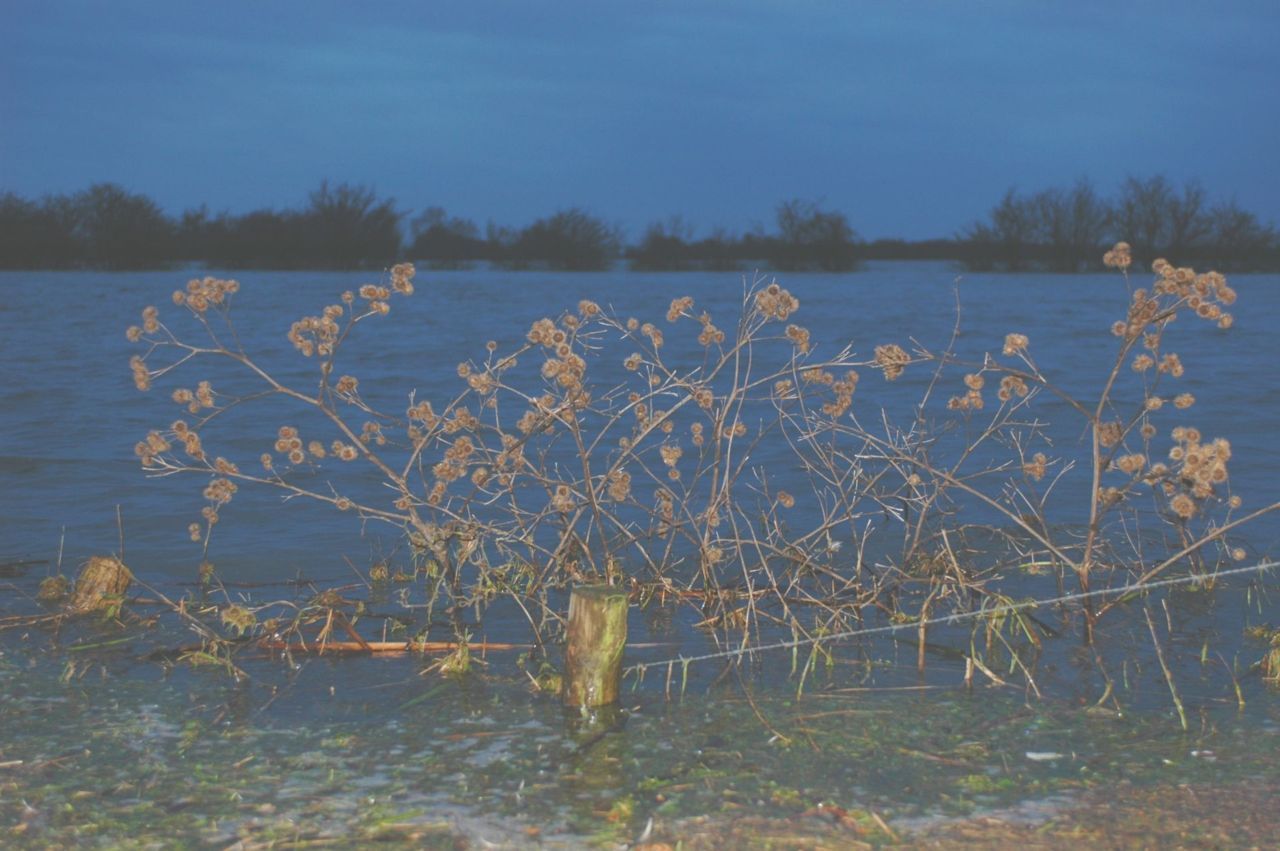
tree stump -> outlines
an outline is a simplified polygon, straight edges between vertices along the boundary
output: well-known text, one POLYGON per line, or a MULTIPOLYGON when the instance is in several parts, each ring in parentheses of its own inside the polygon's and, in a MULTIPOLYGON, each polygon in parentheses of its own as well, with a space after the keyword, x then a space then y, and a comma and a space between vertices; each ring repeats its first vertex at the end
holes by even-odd
POLYGON ((97 611, 117 603, 124 597, 133 578, 131 573, 121 561, 113 557, 94 556, 90 558, 77 577, 72 598, 68 604, 68 610, 76 614, 83 614, 97 611))
POLYGON ((621 664, 627 636, 628 594, 622 587, 606 585, 589 585, 574 588, 570 598, 563 699, 566 706, 590 708, 615 704, 618 699, 621 676, 621 664))

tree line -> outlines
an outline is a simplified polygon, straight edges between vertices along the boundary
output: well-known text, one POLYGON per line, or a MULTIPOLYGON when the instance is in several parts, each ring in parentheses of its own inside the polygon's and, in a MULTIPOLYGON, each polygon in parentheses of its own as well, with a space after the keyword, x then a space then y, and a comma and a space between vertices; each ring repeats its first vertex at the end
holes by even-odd
POLYGON ((1059 272, 1076 272, 1100 267, 1100 248, 1122 240, 1131 244, 1134 255, 1147 261, 1163 256, 1183 265, 1227 271, 1274 270, 1280 268, 1280 240, 1275 229, 1231 200, 1212 202, 1199 182, 1191 181, 1178 187, 1162 175, 1145 178, 1126 178, 1114 199, 1101 196, 1088 180, 1082 179, 1069 188, 1051 188, 1025 194, 1010 189, 984 220, 974 223, 959 236, 960 258, 970 269, 1018 271, 1036 269, 1059 272))
POLYGON ((31 200, 12 193, 0 194, 0 268, 95 268, 117 270, 204 264, 217 268, 339 269, 378 268, 404 258, 444 269, 483 262, 510 269, 596 270, 610 268, 620 259, 636 270, 732 270, 764 265, 780 271, 850 272, 867 259, 925 259, 958 261, 972 270, 1041 270, 1073 272, 1097 268, 1105 246, 1127 240, 1138 258, 1171 257, 1182 263, 1228 271, 1280 269, 1280 239, 1274 229, 1232 201, 1212 202, 1197 182, 1177 187, 1162 176, 1127 179, 1114 199, 1103 198, 1085 179, 1072 186, 1023 193, 1010 189, 985 217, 949 238, 918 241, 892 239, 863 242, 843 213, 800 198, 777 205, 771 230, 759 225, 740 235, 719 228, 701 236, 680 216, 650 224, 636 243, 628 245, 620 228, 581 208, 563 209, 519 229, 488 222, 483 230, 473 221, 431 206, 413 219, 367 187, 322 182, 301 209, 259 210, 240 215, 211 215, 205 206, 171 217, 149 198, 107 182, 76 193, 31 200))

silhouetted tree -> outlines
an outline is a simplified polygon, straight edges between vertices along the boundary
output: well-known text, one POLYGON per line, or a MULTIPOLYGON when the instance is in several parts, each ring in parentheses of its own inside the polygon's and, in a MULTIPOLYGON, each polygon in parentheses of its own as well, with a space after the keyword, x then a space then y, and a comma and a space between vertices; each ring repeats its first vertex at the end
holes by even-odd
POLYGON ((509 265, 541 265, 552 269, 580 271, 606 269, 619 253, 621 241, 615 229, 578 208, 571 208, 535 222, 523 230, 510 248, 505 262, 509 265))
MULTIPOLYGON (((764 261, 779 269, 843 271, 854 267, 861 257, 958 259, 973 270, 1048 268, 1066 272, 1096 267, 1106 243, 1127 240, 1143 266, 1156 256, 1199 268, 1242 271, 1280 268, 1280 235, 1234 201, 1210 206, 1207 193, 1194 181, 1176 189, 1165 177, 1128 178, 1111 205, 1083 178, 1070 188, 1049 188, 1024 196, 1011 188, 985 218, 949 240, 859 242, 843 213, 824 211, 811 201, 791 200, 776 208, 777 233, 766 233, 761 225, 738 237, 720 228, 698 241, 691 226, 678 216, 652 224, 627 256, 635 269, 733 270, 764 261)), ((324 183, 308 198, 306 209, 211 215, 205 206, 185 211, 175 222, 149 198, 106 182, 72 195, 52 195, 36 201, 0 192, 0 268, 150 268, 181 261, 235 268, 348 268, 385 266, 401 256, 400 211, 365 187, 324 183)), ((476 224, 432 206, 412 221, 410 258, 450 267, 472 260, 489 260, 508 268, 603 269, 618 256, 621 243, 617 229, 578 208, 566 209, 519 230, 489 222, 482 238, 476 224)))
POLYGON ((478 227, 471 220, 455 217, 449 218, 442 207, 429 207, 411 223, 413 239, 408 252, 411 258, 425 261, 434 266, 444 268, 455 268, 469 261, 487 259, 490 253, 485 240, 480 239, 478 227))
POLYGON ((209 260, 213 265, 234 268, 288 269, 293 268, 324 268, 329 264, 308 253, 314 244, 314 237, 307 234, 308 221, 301 213, 287 211, 259 210, 238 217, 222 216, 208 227, 209 260))
POLYGON ((519 234, 516 230, 510 227, 500 225, 491 220, 486 223, 485 236, 485 248, 488 259, 497 264, 507 268, 516 269, 525 268, 529 265, 527 261, 516 257, 515 249, 519 234))
POLYGON ((653 222, 646 230, 643 241, 630 252, 631 266, 640 270, 671 271, 697 268, 699 264, 694 255, 692 241, 694 230, 679 216, 673 216, 664 222, 653 222))
POLYGON ((174 252, 176 259, 187 262, 208 261, 215 252, 215 244, 219 221, 211 219, 206 204, 199 207, 184 211, 176 223, 174 252))
POLYGON ((1075 271, 1096 267, 1105 244, 1125 240, 1143 264, 1162 256, 1175 263, 1237 271, 1273 268, 1280 264, 1280 249, 1275 230, 1232 202, 1209 208, 1205 190, 1193 180, 1177 190, 1163 175, 1144 179, 1130 177, 1124 182, 1114 205, 1101 198, 1083 178, 1071 190, 1047 189, 1025 197, 1010 189, 984 222, 975 223, 960 236, 960 257, 969 268, 980 270, 1001 268, 1014 271, 1039 266, 1059 271, 1075 271))
POLYGON ((1105 201, 1098 196, 1089 181, 1082 178, 1069 190, 1050 189, 1038 193, 1031 199, 1034 240, 1047 267, 1056 272, 1077 272, 1097 266, 1104 248, 1111 219, 1111 210, 1105 201))
POLYGON ((378 201, 374 190, 365 187, 341 184, 331 188, 326 180, 310 195, 308 208, 301 215, 305 246, 300 265, 328 268, 364 268, 388 265, 400 256, 401 240, 399 225, 402 214, 395 210, 393 200, 378 201))
POLYGON ((128 192, 116 184, 105 183, 94 185, 73 197, 77 236, 83 245, 86 261, 92 266, 109 269, 155 268, 163 266, 175 259, 174 226, 154 201, 145 196, 128 192))
POLYGON ((710 235, 694 244, 691 248, 692 254, 698 264, 699 268, 716 271, 732 271, 741 268, 742 262, 747 259, 743 242, 724 228, 716 227, 710 235))
POLYGON ((1272 226, 1262 224, 1253 213, 1243 210, 1233 200, 1215 206, 1208 215, 1208 243, 1197 262, 1224 271, 1252 271, 1277 268, 1280 264, 1280 236, 1272 226))
POLYGON ((1127 178, 1121 188, 1114 212, 1114 239, 1130 242, 1135 254, 1149 261, 1157 257, 1176 258, 1189 256, 1211 237, 1212 223, 1207 206, 1206 193, 1197 182, 1187 182, 1179 195, 1164 176, 1157 175, 1144 180, 1134 177, 1127 178))
POLYGON ((966 262, 973 268, 983 270, 1002 268, 1012 271, 1021 271, 1030 267, 1036 243, 1042 230, 1037 208, 1034 202, 1018 195, 1015 189, 1010 188, 988 215, 988 221, 972 224, 961 237, 967 244, 966 262))
POLYGON ((203 209, 186 213, 178 229, 182 244, 200 244, 207 260, 215 265, 236 268, 331 268, 340 269, 375 268, 389 265, 400 257, 401 241, 399 226, 401 214, 395 210, 393 200, 379 201, 371 189, 343 184, 332 187, 325 181, 310 195, 305 210, 258 210, 235 218, 224 214, 211 220, 203 209))
POLYGON ((819 269, 825 271, 849 271, 857 266, 857 238, 843 213, 821 210, 815 202, 793 199, 779 205, 776 210, 778 232, 768 258, 776 268, 789 271, 819 269))
POLYGON ((47 196, 38 204, 9 193, 0 198, 0 265, 8 267, 64 268, 82 266, 110 269, 160 268, 175 259, 174 225, 152 200, 142 195, 130 193, 116 184, 102 183, 71 196, 47 196))
POLYGON ((83 249, 76 236, 76 218, 74 208, 65 197, 47 197, 39 204, 12 193, 0 194, 0 268, 63 268, 76 266, 84 261, 83 249))

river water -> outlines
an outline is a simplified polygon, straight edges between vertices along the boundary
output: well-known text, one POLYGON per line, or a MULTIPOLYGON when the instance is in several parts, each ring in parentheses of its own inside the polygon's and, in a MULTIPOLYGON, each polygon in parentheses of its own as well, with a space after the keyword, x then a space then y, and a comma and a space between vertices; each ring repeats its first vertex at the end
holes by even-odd
MULTIPOLYGON (((48 651, 50 645, 118 639, 109 626, 64 636, 33 630, 0 632, 0 828, 22 843, 116 845, 128 835, 214 844, 379 838, 447 846, 461 838, 510 846, 626 843, 640 837, 702 839, 748 815, 824 841, 881 840, 942 819, 1023 805, 1055 813, 1089 791, 1113 783, 1253 783, 1280 752, 1280 696, 1254 665, 1265 650, 1245 628, 1280 624, 1275 576, 1167 597, 1169 653, 1192 723, 1182 732, 1142 624, 1118 620, 1112 631, 1123 710, 1085 711, 1100 695, 1079 647, 1061 648, 1039 670, 1042 698, 1019 687, 962 689, 963 665, 941 653, 923 680, 914 674, 915 650, 890 643, 835 661, 798 694, 790 654, 761 656, 746 674, 694 669, 684 696, 667 699, 661 676, 652 673, 629 694, 625 726, 600 738, 527 689, 509 660, 498 660, 458 682, 420 674, 421 660, 307 660, 296 672, 270 661, 236 684, 223 673, 162 665, 122 652, 48 651)), ((0 572, 0 615, 28 612, 37 581, 58 568, 69 574, 90 555, 120 550, 139 578, 178 597, 192 590, 201 554, 185 532, 203 504, 194 478, 148 479, 138 466, 133 443, 175 415, 168 391, 206 377, 233 389, 238 379, 197 373, 144 395, 132 386, 124 331, 152 303, 166 321, 178 314, 168 295, 188 277, 180 272, 120 273, 0 272, 0 358, 10 378, 0 386, 0 563, 28 563, 0 572)), ((850 275, 803 274, 784 278, 822 355, 849 343, 861 354, 887 342, 943 349, 959 316, 958 353, 976 361, 1015 331, 1028 335, 1037 364, 1066 390, 1083 393, 1107 373, 1117 345, 1107 330, 1128 304, 1126 283, 1117 275, 963 275, 944 263, 880 263, 850 275)), ((513 351, 536 319, 575 309, 580 298, 660 325, 672 298, 687 295, 730 328, 750 280, 734 274, 551 273, 422 270, 415 292, 354 346, 363 394, 395 409, 407 396, 445 401, 458 390, 457 363, 483 357, 486 340, 513 351)), ((1233 277, 1239 297, 1231 330, 1183 319, 1170 330, 1171 345, 1188 368, 1178 387, 1198 397, 1184 423, 1232 441, 1231 490, 1254 508, 1280 499, 1280 383, 1277 378, 1280 275, 1233 277)), ((403 549, 394 532, 329 509, 243 488, 223 513, 209 556, 232 592, 253 603, 291 592, 249 585, 304 577, 320 587, 359 581, 372 563, 403 549)), ((286 339, 289 324, 378 276, 358 273, 237 272, 236 327, 274 373, 288 381, 314 381, 286 339)), ((665 645, 634 658, 652 659, 707 649, 689 614, 635 613, 634 638, 665 645)), ((929 377, 921 368, 892 383, 865 374, 854 404, 907 415, 929 377)), ((248 464, 274 437, 275 411, 233 421, 210 451, 248 464)), ((1253 562, 1280 553, 1280 517, 1260 519, 1237 540, 1253 562)), ((1046 397, 1038 409, 1059 445, 1079 449, 1083 434, 1065 407, 1046 397)), ((1059 487, 1064 505, 1088 487, 1082 470, 1059 487)), ((515 638, 518 624, 486 624, 488 637, 515 638)), ((695 350, 668 330, 670 351, 695 350)))

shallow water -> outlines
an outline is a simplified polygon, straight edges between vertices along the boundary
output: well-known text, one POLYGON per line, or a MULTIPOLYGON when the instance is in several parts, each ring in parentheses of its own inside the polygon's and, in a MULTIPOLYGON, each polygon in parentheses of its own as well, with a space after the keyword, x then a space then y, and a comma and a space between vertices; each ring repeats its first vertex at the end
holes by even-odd
POLYGON ((771 819, 808 835, 886 840, 876 816, 900 836, 995 811, 1005 820, 1044 821, 1092 792, 1121 785, 1271 783, 1280 747, 1280 707, 1261 696, 1248 709, 1202 706, 1191 732, 1183 734, 1165 713, 1094 712, 1056 700, 1027 703, 1008 690, 871 692, 842 689, 843 676, 800 700, 776 694, 757 694, 764 718, 791 738, 784 744, 763 727, 742 693, 728 686, 667 701, 650 691, 628 695, 625 720, 598 728, 565 714, 555 701, 531 695, 498 670, 455 682, 420 678, 420 662, 310 662, 293 676, 273 705, 263 710, 268 686, 176 671, 164 678, 147 671, 98 670, 62 682, 53 662, 27 663, 11 652, 0 663, 5 697, 0 709, 6 740, 0 755, 0 825, 22 828, 12 838, 35 845, 147 841, 212 844, 375 838, 450 843, 459 837, 520 848, 535 836, 552 846, 632 841, 653 821, 656 834, 680 839, 682 819, 715 817, 771 819))
MULTIPOLYGON (((296 672, 277 660, 247 661, 248 681, 236 685, 224 672, 149 662, 147 651, 192 641, 181 627, 71 627, 56 635, 38 628, 0 632, 0 830, 32 845, 254 842, 383 838, 451 847, 460 838, 512 846, 626 842, 644 834, 671 841, 697 817, 769 816, 807 835, 878 842, 991 809, 1043 820, 1106 784, 1248 783, 1271 776, 1280 743, 1280 696, 1255 667, 1265 648, 1244 627, 1280 623, 1275 575, 1208 591, 1180 589, 1161 596, 1175 630, 1160 629, 1189 717, 1189 732, 1181 731, 1139 610, 1120 610, 1103 625, 1102 655, 1116 679, 1121 712, 1093 708, 1102 688, 1093 656, 1068 639, 1048 648, 1036 669, 1039 700, 1003 670, 1015 688, 961 687, 967 627, 935 630, 925 677, 916 674, 916 645, 883 640, 843 646, 801 684, 790 652, 762 653, 741 670, 710 664, 675 670, 670 700, 665 666, 629 681, 624 717, 588 723, 529 690, 510 653, 459 680, 422 675, 423 659, 304 659, 296 672)), ((0 273, 0 356, 12 376, 0 389, 0 562, 35 561, 0 574, 0 615, 39 611, 29 597, 60 558, 67 573, 89 555, 118 549, 122 525, 126 560, 140 578, 174 596, 192 591, 199 554, 184 532, 202 505, 195 480, 146 480, 132 455, 133 442, 173 416, 166 389, 140 396, 130 382, 123 330, 146 304, 164 305, 184 274, 0 273)), ((514 349, 534 320, 591 298, 626 315, 658 320, 673 297, 688 294, 727 324, 743 294, 741 276, 421 272, 415 297, 396 302, 385 333, 367 341, 359 368, 362 392, 398 403, 411 388, 422 398, 445 399, 456 386, 455 363, 482 354, 486 339, 514 349)), ((1280 388, 1269 371, 1280 353, 1272 328, 1280 309, 1280 276, 1238 276, 1237 326, 1227 333, 1183 320, 1171 333, 1188 372, 1180 387, 1198 395, 1187 423, 1233 442, 1232 488, 1253 508, 1278 499, 1280 388)), ((224 511, 211 555, 231 593, 257 602, 295 596, 293 587, 247 585, 305 577, 320 586, 357 582, 372 561, 399 552, 396 536, 343 515, 243 490, 224 511)), ((973 276, 960 281, 962 353, 996 350, 1009 330, 1028 334, 1037 361, 1071 388, 1105 372, 1115 349, 1106 329, 1125 305, 1124 286, 1115 276, 973 276)), ((945 265, 900 263, 845 276, 795 275, 783 281, 801 300, 800 320, 823 345, 851 339, 858 352, 911 338, 941 349, 952 331, 956 273, 945 265)), ((370 277, 357 274, 239 273, 238 320, 243 337, 267 341, 267 360, 284 375, 304 375, 284 336, 290 322, 370 277)), ((662 645, 628 652, 632 663, 707 651, 692 608, 651 608, 632 613, 632 640, 662 645)), ((906 411, 928 377, 910 372, 897 383, 866 375, 855 402, 906 411)), ((275 422, 230 430, 215 452, 252 459, 272 437, 275 422)), ((1242 540, 1255 558, 1280 551, 1280 519, 1264 518, 1242 540)), ((523 641, 519 619, 498 609, 485 621, 483 638, 523 641)), ((1085 485, 1067 480, 1059 493, 1065 504, 1085 485)), ((1078 442, 1078 428, 1056 438, 1078 442)))
MULTIPOLYGON (((189 277, 180 272, 118 273, 0 272, 0 357, 11 378, 0 387, 0 533, 6 557, 56 558, 63 529, 68 562, 118 547, 117 508, 122 515, 130 566, 144 575, 188 579, 197 557, 182 531, 199 514, 201 484, 177 479, 147 480, 139 470, 131 447, 149 430, 169 423, 177 409, 166 400, 170 389, 212 377, 216 387, 235 388, 236 375, 190 370, 145 395, 133 389, 126 361, 139 350, 123 338, 146 304, 158 305, 163 319, 177 319, 168 295, 189 277)), ((1114 339, 1106 331, 1127 305, 1126 287, 1117 275, 963 275, 941 263, 880 263, 854 275, 794 275, 781 281, 802 301, 796 320, 811 329, 818 356, 832 354, 846 341, 867 356, 877 344, 915 340, 937 351, 945 347, 953 327, 957 280, 962 307, 959 353, 972 359, 999 348, 1009 331, 1026 333, 1042 369, 1070 391, 1096 386, 1114 358, 1114 339)), ((351 345, 364 396, 398 410, 410 391, 441 406, 460 386, 453 366, 466 358, 483 358, 485 341, 493 339, 504 352, 517 348, 534 319, 572 309, 584 297, 660 325, 671 298, 689 293, 726 328, 737 314, 745 280, 737 274, 549 273, 423 270, 414 297, 395 300, 393 313, 351 345)), ((1280 385, 1270 372, 1280 353, 1273 317, 1280 316, 1280 275, 1243 275, 1230 280, 1240 295, 1230 332, 1184 318, 1169 331, 1172 345, 1189 369, 1177 386, 1201 400, 1184 418, 1208 436, 1229 435, 1234 449, 1232 488, 1252 508, 1279 498, 1274 436, 1280 429, 1280 385)), ((353 519, 295 501, 278 511, 279 498, 242 491, 225 512, 213 557, 224 578, 348 573, 338 553, 364 565, 380 545, 353 519)), ((234 311, 240 333, 281 377, 311 383, 314 362, 298 357, 284 337, 292 321, 335 301, 338 292, 378 278, 366 273, 236 272, 243 286, 234 311)), ((929 371, 915 368, 892 384, 868 373, 858 389, 855 411, 886 409, 900 417, 919 396, 929 371)), ((273 442, 276 423, 269 412, 225 432, 213 450, 248 463, 273 442)), ((1060 440, 1079 443, 1079 422, 1045 396, 1037 408, 1044 420, 1061 425, 1060 440)), ((1250 539, 1260 551, 1273 551, 1280 540, 1280 520, 1257 525, 1250 539)), ((667 350, 694 352, 695 342, 669 330, 667 350)), ((1084 486, 1076 475, 1059 486, 1061 504, 1084 486)))

